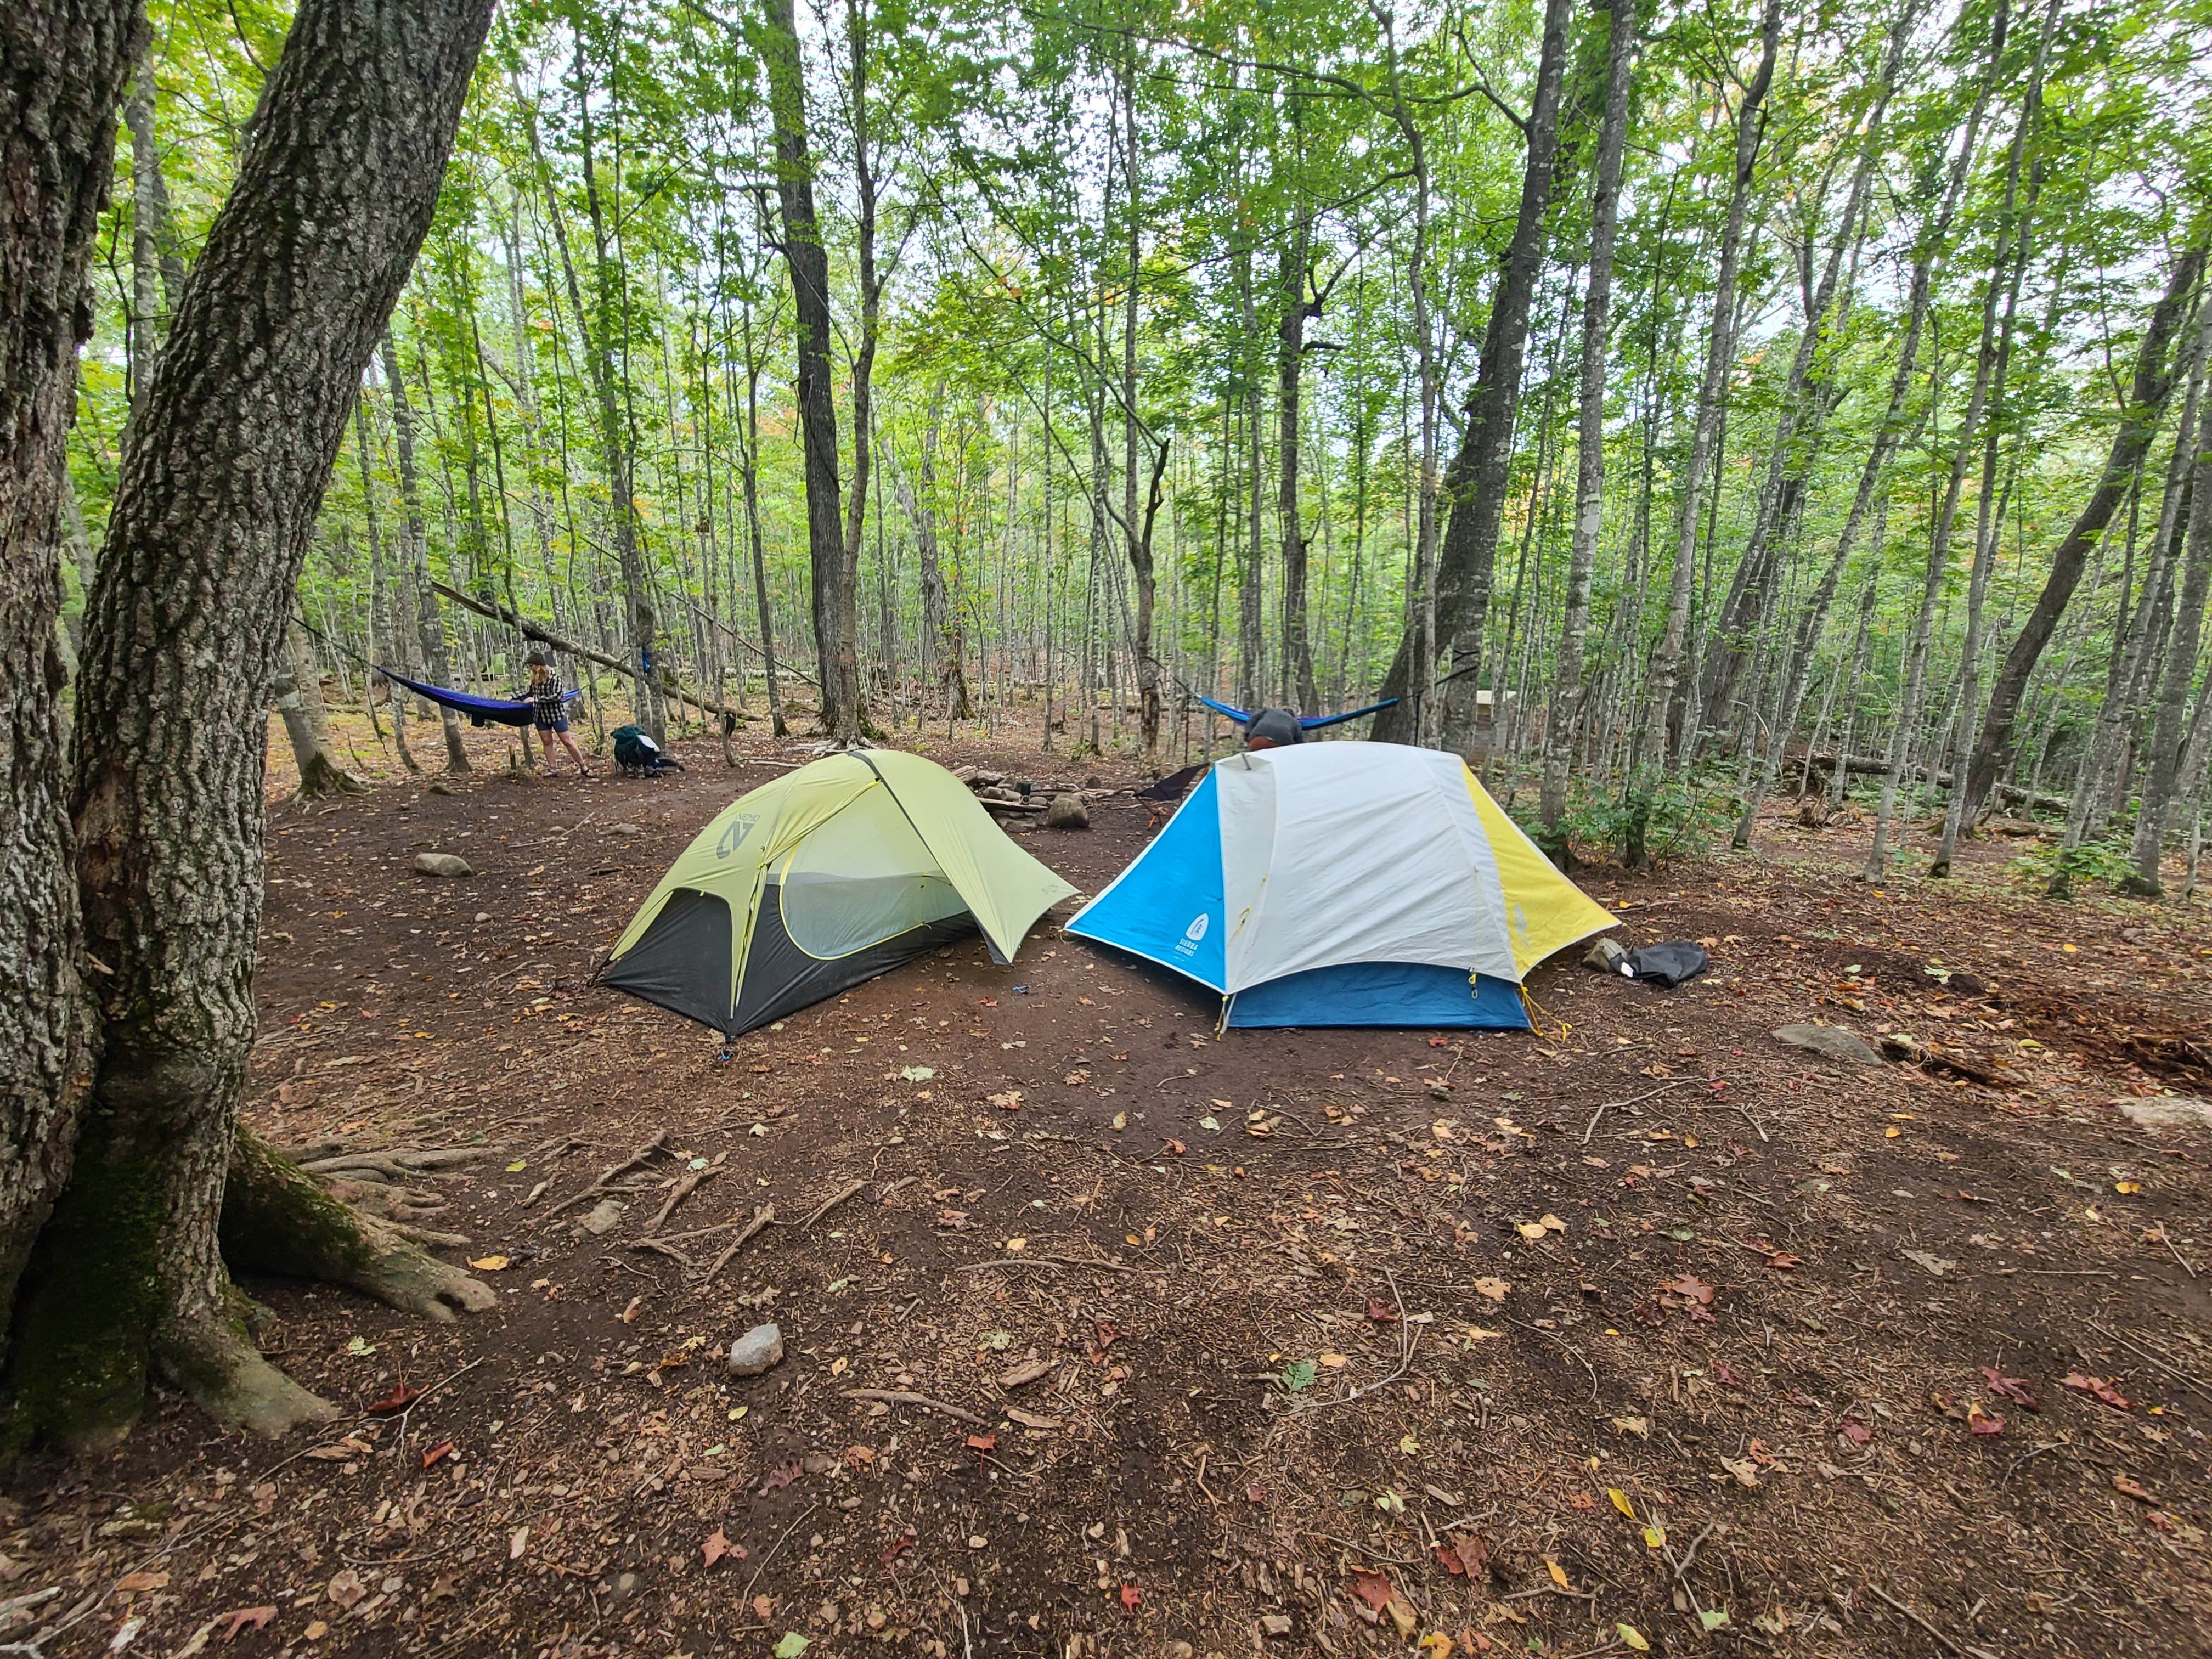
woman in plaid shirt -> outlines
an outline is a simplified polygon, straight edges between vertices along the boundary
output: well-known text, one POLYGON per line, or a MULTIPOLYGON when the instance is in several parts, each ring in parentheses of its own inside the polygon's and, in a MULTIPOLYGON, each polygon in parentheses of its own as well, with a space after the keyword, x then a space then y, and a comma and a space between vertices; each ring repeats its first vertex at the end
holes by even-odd
POLYGON ((566 713, 566 695, 550 653, 533 649, 527 658, 529 681, 525 696, 533 703, 533 725, 542 742, 548 769, 553 767, 553 744, 556 735, 574 761, 579 776, 589 776, 589 769, 572 737, 566 713))

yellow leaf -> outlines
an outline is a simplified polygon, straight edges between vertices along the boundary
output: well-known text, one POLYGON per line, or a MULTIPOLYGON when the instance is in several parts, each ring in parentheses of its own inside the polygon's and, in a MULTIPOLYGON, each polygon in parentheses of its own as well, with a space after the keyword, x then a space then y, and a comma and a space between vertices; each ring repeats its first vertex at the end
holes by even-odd
POLYGON ((1608 1488, 1607 1495, 1616 1510, 1623 1516, 1632 1520, 1636 1518, 1633 1505, 1620 1488, 1608 1488))
POLYGON ((1427 1656, 1429 1659, 1448 1659, 1455 1650, 1455 1645, 1449 1637, 1437 1631, 1424 1637, 1417 1645, 1419 1651, 1427 1656))
POLYGON ((1885 1138, 1898 1138, 1903 1133, 1902 1130, 1892 1125, 1885 1130, 1885 1138))
POLYGON ((1478 1278, 1473 1287, 1478 1294, 1494 1302, 1503 1304, 1511 1288, 1508 1282, 1493 1276, 1478 1278))
POLYGON ((1632 1650, 1639 1652, 1647 1652, 1650 1650, 1649 1642, 1634 1626, 1623 1623, 1619 1623, 1617 1628, 1621 1641, 1632 1650))
POLYGON ((509 1258, 503 1255, 492 1255, 481 1258, 469 1260, 468 1266, 479 1271, 492 1272, 502 1270, 509 1265, 509 1258))
POLYGON ((2115 1182, 2115 1191, 2124 1194, 2139 1194, 2142 1189, 2141 1182, 2122 1180, 2115 1182))
POLYGON ((1547 1556, 1543 1559, 1552 1578, 1557 1586, 1562 1589, 1571 1589, 1566 1573, 1555 1559, 1547 1556))
POLYGON ((1646 1525, 1644 1528, 1643 1536, 1649 1547, 1657 1549, 1663 1547, 1666 1542, 1666 1534, 1663 1528, 1655 1525, 1646 1525))
POLYGON ((1341 1369, 1349 1363, 1348 1357, 1341 1353, 1322 1352, 1317 1356, 1317 1363, 1326 1369, 1341 1369))
POLYGON ((1410 1455, 1419 1452, 1419 1443, 1415 1437, 1409 1433, 1401 1437, 1399 1445, 1401 1453, 1410 1455))
POLYGON ((1566 1231, 1566 1224, 1554 1214, 1547 1212, 1540 1218, 1539 1224, 1548 1231, 1563 1233, 1566 1231))
POLYGON ((1540 1224, 1532 1223, 1517 1224, 1516 1230, 1523 1239, 1530 1243, 1541 1242, 1547 1236, 1546 1229, 1540 1224))

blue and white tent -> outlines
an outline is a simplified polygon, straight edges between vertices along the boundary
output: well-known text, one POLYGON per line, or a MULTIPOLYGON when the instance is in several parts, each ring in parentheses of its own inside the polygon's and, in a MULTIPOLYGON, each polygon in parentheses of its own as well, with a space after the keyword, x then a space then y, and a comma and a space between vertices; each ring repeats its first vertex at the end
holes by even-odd
POLYGON ((1570 883, 1498 806, 1457 756, 1403 745, 1353 742, 1287 747, 1232 756, 1214 765, 1150 846, 1070 922, 1065 930, 1165 965, 1223 994, 1228 1026, 1399 1026, 1524 1029, 1528 1022, 1518 988, 1526 974, 1547 956, 1613 924, 1614 919, 1570 883))

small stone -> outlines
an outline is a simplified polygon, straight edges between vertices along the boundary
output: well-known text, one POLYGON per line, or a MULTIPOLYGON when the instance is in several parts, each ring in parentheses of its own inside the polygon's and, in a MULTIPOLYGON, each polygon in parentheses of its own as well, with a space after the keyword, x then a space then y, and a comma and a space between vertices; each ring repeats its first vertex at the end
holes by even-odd
POLYGON ((480 924, 492 920, 490 913, 479 911, 476 913, 473 919, 476 923, 480 924))
POLYGON ((417 854, 413 864, 417 873, 442 878, 465 878, 474 876, 473 868, 465 860, 454 854, 424 852, 417 854))
POLYGON ((580 1230, 595 1237, 603 1236, 613 1230, 618 1224, 623 1212, 623 1206, 614 1199, 603 1199, 576 1224, 580 1230))
POLYGON ((642 826, 633 823, 623 822, 611 826, 610 834, 624 836, 641 836, 644 832, 642 826))
POLYGON ((1087 830, 1090 826, 1088 811, 1080 796, 1072 793, 1063 793, 1054 797, 1048 805, 1043 818, 1045 827, 1056 830, 1087 830))
POLYGON ((779 1327, 772 1322, 754 1327, 732 1343, 726 1366, 732 1376, 750 1376, 762 1374, 784 1359, 783 1340, 779 1327))
POLYGON ((1878 1050, 1851 1031, 1840 1027, 1808 1024, 1790 1024, 1776 1030, 1772 1034, 1781 1042, 1838 1060, 1871 1065, 1881 1065, 1883 1060, 1878 1050))
POLYGON ((1601 937, 1593 941, 1583 957, 1583 964, 1598 971, 1608 974, 1619 974, 1620 963, 1629 953, 1618 941, 1610 937, 1601 937))
POLYGON ((1278 1614, 1264 1614, 1261 1621, 1264 1631, 1268 1636, 1281 1637, 1289 1635, 1292 1627, 1292 1620, 1288 1616, 1278 1614))
POLYGON ((453 796, 457 793, 452 785, 442 779, 432 779, 427 786, 427 793, 444 796, 453 796))
POLYGON ((2212 1102, 2191 1097, 2175 1096, 2119 1100, 2115 1103, 2122 1114, 2134 1123, 2148 1127, 2212 1127, 2212 1102))

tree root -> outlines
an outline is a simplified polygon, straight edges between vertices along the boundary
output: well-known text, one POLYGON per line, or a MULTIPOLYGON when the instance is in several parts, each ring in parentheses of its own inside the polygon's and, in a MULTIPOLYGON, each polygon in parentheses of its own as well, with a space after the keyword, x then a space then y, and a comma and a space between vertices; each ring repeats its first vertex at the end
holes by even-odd
POLYGON ((222 1425, 245 1429, 275 1439, 301 1425, 331 1421, 344 1414, 341 1409, 301 1386, 262 1357, 246 1330, 243 1318, 171 1318, 155 1335, 153 1355, 159 1370, 222 1425))
POLYGON ((353 1287, 400 1310, 441 1322, 452 1322, 459 1313, 483 1311, 495 1304, 496 1294, 479 1279, 425 1255, 400 1228, 360 1212, 324 1190, 316 1182, 241 1127, 232 1153, 222 1220, 222 1245, 228 1264, 353 1287))

